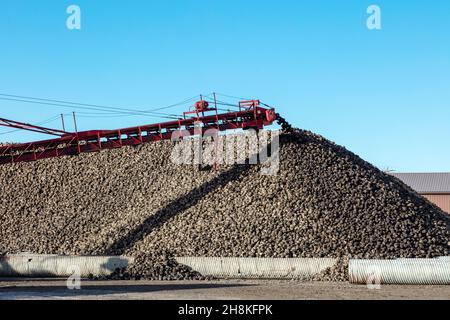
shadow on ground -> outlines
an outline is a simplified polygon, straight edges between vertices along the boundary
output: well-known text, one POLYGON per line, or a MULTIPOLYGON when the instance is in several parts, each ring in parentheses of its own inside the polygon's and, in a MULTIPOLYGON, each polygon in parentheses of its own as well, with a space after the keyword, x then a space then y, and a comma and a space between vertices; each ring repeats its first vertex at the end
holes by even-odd
POLYGON ((64 284, 53 285, 38 285, 34 286, 32 285, 22 286, 16 282, 15 285, 8 286, 8 283, 3 283, 4 287, 0 286, 0 295, 5 292, 43 292, 50 293, 54 291, 64 291, 66 290, 75 293, 79 292, 84 295, 88 294, 91 291, 96 291, 98 295, 98 291, 108 291, 116 293, 126 292, 130 293, 151 292, 160 291, 193 290, 200 289, 218 289, 223 288, 244 287, 253 286, 250 284, 230 284, 210 283, 198 284, 200 283, 168 284, 131 284, 127 285, 123 284, 119 285, 111 285, 107 284, 103 285, 93 285, 91 284, 83 286, 81 282, 82 290, 68 290, 64 284))
POLYGON ((163 284, 117 284, 113 285, 107 284, 101 284, 97 285, 93 284, 85 285, 81 284, 81 290, 69 290, 64 283, 53 285, 43 285, 39 279, 39 283, 32 285, 28 282, 23 286, 15 282, 10 285, 6 282, 0 281, 0 300, 31 297, 42 297, 40 298, 60 296, 63 297, 91 296, 119 294, 148 293, 162 291, 197 290, 201 290, 253 286, 250 284, 235 284, 205 283, 163 284))

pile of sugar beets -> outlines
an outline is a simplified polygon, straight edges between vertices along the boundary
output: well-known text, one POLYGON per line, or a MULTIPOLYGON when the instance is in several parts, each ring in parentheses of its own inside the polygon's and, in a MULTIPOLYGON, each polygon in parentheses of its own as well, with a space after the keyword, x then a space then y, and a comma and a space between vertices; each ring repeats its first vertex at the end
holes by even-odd
MULTIPOLYGON (((445 256, 449 254, 450 222, 446 214, 397 179, 384 173, 347 150, 313 133, 292 128, 281 120, 283 132, 280 136, 279 171, 274 175, 261 174, 261 165, 222 165, 216 170, 204 165, 174 164, 171 158, 176 142, 165 141, 77 156, 0 166, 0 253, 32 252, 37 254, 94 255, 125 255, 135 257, 135 263, 126 269, 116 271, 112 278, 133 279, 201 279, 201 275, 174 261, 175 256, 237 257, 340 257, 340 264, 315 278, 322 280, 345 280, 347 276, 345 265, 348 258, 404 258, 445 256)), ((238 139, 238 148, 253 149, 250 142, 238 139)), ((202 148, 211 148, 211 143, 205 142, 202 148)))

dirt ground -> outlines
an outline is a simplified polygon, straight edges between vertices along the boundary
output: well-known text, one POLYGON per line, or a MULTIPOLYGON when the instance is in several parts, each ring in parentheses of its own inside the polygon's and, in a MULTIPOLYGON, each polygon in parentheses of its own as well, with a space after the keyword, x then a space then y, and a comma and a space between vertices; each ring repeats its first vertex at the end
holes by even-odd
POLYGON ((379 289, 370 289, 366 286, 351 285, 347 283, 325 282, 271 281, 249 281, 235 280, 203 282, 185 281, 172 282, 152 281, 81 281, 81 290, 68 290, 65 280, 19 280, 9 279, 0 281, 0 300, 23 299, 37 299, 120 300, 132 299, 137 300, 174 300, 185 299, 194 300, 213 299, 217 300, 274 299, 300 300, 309 299, 450 299, 450 286, 383 286, 379 289))

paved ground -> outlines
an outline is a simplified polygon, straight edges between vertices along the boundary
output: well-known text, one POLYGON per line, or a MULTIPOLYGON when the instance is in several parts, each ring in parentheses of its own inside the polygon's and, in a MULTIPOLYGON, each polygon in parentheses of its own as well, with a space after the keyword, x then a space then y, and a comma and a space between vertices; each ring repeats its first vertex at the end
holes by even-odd
POLYGON ((200 299, 238 300, 243 299, 450 299, 450 286, 382 286, 380 290, 370 290, 365 286, 358 286, 342 283, 279 281, 229 281, 195 282, 190 281, 174 282, 140 281, 113 281, 103 282, 81 281, 81 290, 68 290, 64 280, 0 280, 0 300, 9 299, 110 299, 191 299, 195 300, 200 299))

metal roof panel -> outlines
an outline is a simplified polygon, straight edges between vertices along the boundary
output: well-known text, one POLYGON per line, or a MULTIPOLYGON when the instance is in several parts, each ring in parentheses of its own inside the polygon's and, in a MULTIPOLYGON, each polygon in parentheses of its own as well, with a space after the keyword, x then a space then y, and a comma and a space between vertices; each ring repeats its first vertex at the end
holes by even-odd
POLYGON ((392 175, 398 178, 411 187, 411 188, 420 193, 450 193, 450 173, 392 173, 392 175))

